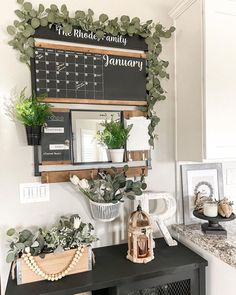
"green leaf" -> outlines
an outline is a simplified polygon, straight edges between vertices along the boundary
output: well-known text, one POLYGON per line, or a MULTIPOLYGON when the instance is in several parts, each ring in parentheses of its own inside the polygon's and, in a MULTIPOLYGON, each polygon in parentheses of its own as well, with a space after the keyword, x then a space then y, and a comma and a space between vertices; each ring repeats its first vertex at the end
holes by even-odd
POLYGON ((37 11, 33 9, 29 12, 29 13, 32 18, 38 17, 37 16, 37 11))
POLYGON ((34 46, 34 38, 30 37, 28 40, 28 45, 32 47, 34 46))
POLYGON ((15 245, 18 251, 19 252, 23 251, 25 248, 25 247, 24 243, 19 243, 21 242, 15 244, 15 245))
POLYGON ((71 33, 71 32, 73 28, 71 24, 65 24, 64 26, 63 24, 63 29, 65 33, 71 33))
POLYGON ((126 23, 130 21, 130 20, 129 16, 125 15, 124 15, 122 16, 121 16, 120 20, 122 21, 120 22, 126 23))
POLYGON ((33 58, 34 56, 34 51, 32 47, 28 47, 25 51, 25 54, 29 57, 33 58))
POLYGON ((40 13, 44 12, 44 8, 45 9, 43 4, 39 4, 38 11, 40 13))
POLYGON ((99 30, 97 32, 96 30, 96 35, 99 40, 103 38, 105 34, 103 31, 99 30))
POLYGON ((48 25, 48 19, 45 17, 40 20, 40 25, 44 27, 48 25))
POLYGON ((17 231, 13 228, 12 228, 8 229, 8 230, 6 234, 9 236, 13 236, 16 232, 17 231))
POLYGON ((130 34, 134 34, 135 31, 135 27, 132 25, 128 27, 127 32, 130 34))
POLYGON ((35 29, 39 27, 40 25, 40 20, 37 18, 33 18, 31 21, 31 26, 35 29))
POLYGON ((14 21, 14 26, 17 27, 19 26, 20 22, 17 20, 14 21))
POLYGON ((53 4, 51 4, 50 7, 51 10, 55 12, 59 11, 58 10, 58 9, 57 5, 53 4))
POLYGON ((15 48, 17 44, 17 41, 15 40, 10 40, 8 43, 9 45, 14 47, 15 48))
POLYGON ((83 19, 85 18, 85 12, 83 11, 79 11, 81 10, 75 12, 75 16, 78 18, 83 19))
POLYGON ((32 11, 32 4, 29 2, 25 2, 23 5, 24 9, 29 12, 31 9, 32 11))
POLYGON ((129 166, 128 165, 124 165, 123 169, 125 173, 126 172, 127 172, 129 168, 129 166))
POLYGON ((147 188, 147 184, 146 183, 142 183, 141 187, 143 191, 144 190, 147 188))
POLYGON ((23 4, 24 2, 24 0, 17 0, 18 5, 19 4, 23 4))
POLYGON ((149 140, 149 145, 152 147, 154 147, 154 140, 155 139, 151 138, 149 140))
POLYGON ((136 23, 140 24, 140 19, 138 17, 134 17, 131 21, 132 23, 136 23))
POLYGON ((169 30, 165 32, 164 35, 165 38, 170 38, 171 36, 171 32, 169 30))
POLYGON ((148 84, 147 82, 146 88, 148 91, 152 89, 153 85, 153 83, 149 82, 148 84))
POLYGON ((13 35, 15 35, 16 31, 15 27, 10 25, 7 27, 7 30, 8 34, 13 35))
POLYGON ((61 12, 65 12, 68 11, 67 7, 64 3, 61 7, 61 12))
POLYGON ((106 14, 102 14, 99 16, 99 20, 103 23, 107 21, 108 20, 108 16, 106 14))
POLYGON ((21 19, 24 19, 25 18, 24 13, 20 10, 15 10, 15 14, 21 19))
POLYGON ((47 20, 48 18, 48 22, 53 23, 55 22, 55 14, 53 12, 49 12, 48 15, 47 20))
POLYGON ((15 259, 15 253, 13 252, 9 252, 6 258, 6 262, 9 263, 13 262, 15 259))
POLYGON ((92 9, 88 9, 88 14, 89 16, 93 16, 94 14, 93 10, 92 9))

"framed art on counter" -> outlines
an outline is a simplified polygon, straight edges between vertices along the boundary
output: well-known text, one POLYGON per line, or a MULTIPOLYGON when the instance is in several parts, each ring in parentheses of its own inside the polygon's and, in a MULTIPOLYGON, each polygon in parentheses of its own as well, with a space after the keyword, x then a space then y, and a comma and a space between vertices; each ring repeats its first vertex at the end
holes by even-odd
POLYGON ((182 189, 183 204, 184 214, 184 225, 195 223, 198 219, 194 217, 192 213, 194 209, 194 202, 196 194, 200 192, 203 197, 211 197, 214 199, 219 200, 224 197, 223 182, 222 167, 222 163, 206 163, 202 164, 189 164, 181 165, 182 189))

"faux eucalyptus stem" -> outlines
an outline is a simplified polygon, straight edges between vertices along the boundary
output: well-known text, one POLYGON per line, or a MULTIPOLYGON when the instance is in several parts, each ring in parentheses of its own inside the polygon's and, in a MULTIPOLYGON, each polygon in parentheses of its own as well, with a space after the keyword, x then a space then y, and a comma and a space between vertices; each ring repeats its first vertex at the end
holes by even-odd
POLYGON ((30 66, 30 58, 34 57, 34 38, 35 30, 40 26, 44 27, 49 26, 50 29, 54 25, 61 25, 65 33, 70 33, 74 26, 78 26, 87 31, 95 32, 98 39, 102 39, 106 33, 115 36, 119 34, 132 36, 137 35, 144 38, 147 45, 148 45, 147 60, 148 65, 147 70, 147 83, 146 88, 148 92, 147 97, 147 106, 139 108, 146 112, 151 121, 149 127, 150 145, 154 148, 155 128, 160 120, 157 116, 154 107, 157 101, 166 100, 165 91, 161 85, 160 79, 169 78, 169 74, 165 71, 169 63, 159 58, 162 50, 161 38, 170 38, 175 29, 173 26, 166 30, 160 23, 155 24, 151 19, 142 23, 138 17, 131 18, 125 15, 111 19, 105 14, 101 14, 98 19, 94 20, 94 12, 90 9, 86 12, 79 10, 75 11, 73 16, 70 15, 66 5, 64 4, 59 8, 56 4, 51 4, 49 8, 45 8, 43 4, 39 4, 37 8, 33 8, 32 4, 23 0, 16 0, 21 8, 14 11, 18 18, 13 24, 7 27, 7 31, 13 38, 7 43, 20 52, 20 61, 30 66))

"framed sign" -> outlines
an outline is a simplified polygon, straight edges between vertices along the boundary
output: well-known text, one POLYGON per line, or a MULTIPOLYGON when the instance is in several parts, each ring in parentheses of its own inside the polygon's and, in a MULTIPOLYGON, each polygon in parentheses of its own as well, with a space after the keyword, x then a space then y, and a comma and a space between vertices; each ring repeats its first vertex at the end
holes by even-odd
POLYGON ((183 206, 184 212, 184 222, 186 225, 199 221, 192 213, 194 209, 194 203, 196 194, 199 192, 205 197, 211 197, 214 199, 219 200, 224 197, 222 167, 222 163, 208 163, 206 164, 191 164, 181 165, 182 187, 183 206))
POLYGON ((61 108, 52 109, 52 114, 48 117, 47 122, 47 126, 43 130, 41 141, 41 156, 43 165, 52 164, 68 164, 72 162, 72 158, 71 154, 72 146, 71 140, 72 136, 71 133, 70 114, 70 110, 61 108))

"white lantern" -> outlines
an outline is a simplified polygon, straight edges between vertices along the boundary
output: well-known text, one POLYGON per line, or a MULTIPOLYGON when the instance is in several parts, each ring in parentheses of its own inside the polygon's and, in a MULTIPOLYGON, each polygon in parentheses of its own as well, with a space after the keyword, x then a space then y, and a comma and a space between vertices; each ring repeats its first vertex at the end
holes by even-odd
POLYGON ((137 207, 137 211, 132 212, 129 218, 128 231, 128 248, 127 259, 135 263, 146 263, 154 259, 153 248, 153 236, 152 223, 150 218, 148 214, 143 211, 140 205, 137 207))

